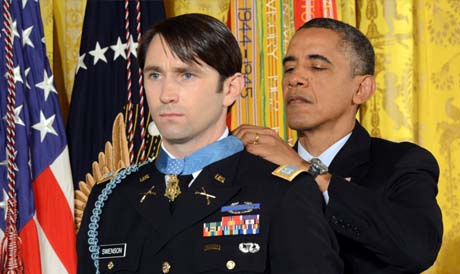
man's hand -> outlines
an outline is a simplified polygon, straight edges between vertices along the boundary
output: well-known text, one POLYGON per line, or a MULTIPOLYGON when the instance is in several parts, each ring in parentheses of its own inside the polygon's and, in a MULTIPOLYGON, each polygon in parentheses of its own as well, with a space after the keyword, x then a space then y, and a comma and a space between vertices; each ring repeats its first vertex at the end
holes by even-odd
POLYGON ((278 134, 273 129, 249 125, 241 125, 232 132, 233 135, 241 139, 245 146, 247 151, 262 158, 279 165, 289 164, 301 168, 305 168, 305 163, 291 146, 282 140, 278 134))

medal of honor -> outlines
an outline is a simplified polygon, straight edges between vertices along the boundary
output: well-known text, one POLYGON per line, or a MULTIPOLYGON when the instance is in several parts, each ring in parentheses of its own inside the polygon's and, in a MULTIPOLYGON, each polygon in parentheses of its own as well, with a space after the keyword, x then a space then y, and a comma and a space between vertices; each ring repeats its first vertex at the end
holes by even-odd
POLYGON ((166 184, 166 188, 164 196, 167 197, 172 203, 181 193, 181 191, 179 185, 179 180, 177 176, 178 175, 169 175, 169 177, 166 184))

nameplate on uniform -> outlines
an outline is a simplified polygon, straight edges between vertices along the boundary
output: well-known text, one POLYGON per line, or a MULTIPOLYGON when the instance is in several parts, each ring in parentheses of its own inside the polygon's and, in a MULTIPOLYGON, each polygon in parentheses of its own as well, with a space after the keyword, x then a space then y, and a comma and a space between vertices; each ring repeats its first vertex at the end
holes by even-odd
POLYGON ((259 214, 255 215, 243 215, 227 216, 223 216, 220 222, 211 222, 203 224, 203 237, 229 236, 242 235, 252 235, 259 234, 260 230, 259 221, 259 214))
POLYGON ((289 181, 290 183, 299 173, 307 171, 304 169, 300 168, 290 165, 282 165, 275 169, 271 174, 281 178, 289 181))
POLYGON ((112 244, 100 245, 99 259, 103 259, 118 258, 126 257, 127 244, 125 243, 120 243, 118 244, 112 244))

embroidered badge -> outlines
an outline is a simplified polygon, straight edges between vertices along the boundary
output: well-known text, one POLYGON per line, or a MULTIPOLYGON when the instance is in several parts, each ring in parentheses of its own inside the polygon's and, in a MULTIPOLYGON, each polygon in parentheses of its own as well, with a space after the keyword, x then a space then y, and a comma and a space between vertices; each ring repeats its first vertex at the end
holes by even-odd
POLYGON ((304 169, 298 168, 294 166, 290 165, 282 165, 275 169, 271 174, 281 178, 289 181, 290 183, 299 173, 307 171, 304 169))
POLYGON ((228 212, 234 214, 244 214, 249 213, 256 209, 260 209, 260 203, 244 202, 241 204, 238 202, 234 202, 236 203, 232 203, 228 206, 224 206, 221 208, 221 212, 228 212))
POLYGON ((126 257, 127 244, 125 243, 121 243, 117 244, 112 244, 100 245, 99 259, 100 259, 121 258, 126 257))
POLYGON ((256 253, 260 251, 260 245, 257 243, 248 242, 246 243, 240 243, 238 247, 241 252, 246 253, 256 253))
POLYGON ((237 215, 235 216, 223 216, 220 222, 212 222, 203 224, 203 237, 225 236, 240 235, 252 235, 259 234, 259 215, 237 215))

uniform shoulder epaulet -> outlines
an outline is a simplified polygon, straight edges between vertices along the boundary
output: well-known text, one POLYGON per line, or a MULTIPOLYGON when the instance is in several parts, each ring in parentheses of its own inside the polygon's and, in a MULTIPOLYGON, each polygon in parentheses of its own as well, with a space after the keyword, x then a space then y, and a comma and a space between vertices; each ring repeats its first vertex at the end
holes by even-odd
POLYGON ((288 181, 290 182, 296 178, 299 174, 303 172, 307 172, 307 170, 303 168, 299 168, 295 166, 289 165, 281 165, 272 172, 272 176, 273 175, 288 181))

